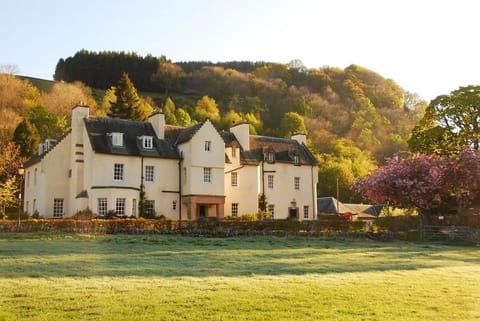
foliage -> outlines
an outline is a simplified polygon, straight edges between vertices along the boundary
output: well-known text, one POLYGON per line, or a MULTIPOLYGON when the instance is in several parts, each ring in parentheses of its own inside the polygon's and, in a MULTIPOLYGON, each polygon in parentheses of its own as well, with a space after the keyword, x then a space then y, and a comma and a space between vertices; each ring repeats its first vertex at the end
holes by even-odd
POLYGON ((14 175, 13 177, 9 178, 4 182, 0 182, 0 218, 3 218, 5 216, 7 207, 13 206, 18 202, 17 193, 19 190, 16 178, 14 175))
POLYGON ((19 146, 12 142, 8 142, 5 144, 0 143, 0 182, 4 183, 8 180, 18 175, 18 170, 22 165, 25 160, 25 158, 20 155, 20 151, 19 146))
POLYGON ((480 156, 477 151, 465 150, 446 159, 433 155, 415 154, 404 158, 396 157, 388 160, 387 165, 379 168, 368 177, 355 182, 354 188, 371 201, 376 203, 390 202, 392 206, 408 208, 417 208, 421 214, 427 214, 433 209, 442 212, 449 212, 456 208, 460 213, 480 195, 480 156))
POLYGON ((2 115, 0 122, 0 141, 5 142, 11 139, 14 129, 31 108, 38 104, 40 100, 40 93, 38 89, 32 85, 29 81, 21 79, 10 73, 0 73, 0 111, 2 115))
POLYGON ((324 154, 318 155, 319 167, 318 175, 320 184, 319 184, 317 192, 319 196, 337 196, 336 186, 338 178, 339 198, 345 202, 358 202, 361 198, 357 191, 351 188, 354 181, 363 178, 372 172, 377 167, 368 152, 360 150, 351 140, 345 139, 340 139, 332 142, 332 148, 328 154, 324 154))
POLYGON ((69 57, 65 59, 60 58, 56 66, 54 77, 55 81, 63 81, 67 82, 80 81, 93 88, 107 89, 114 86, 123 73, 128 73, 133 81, 142 90, 147 90, 152 89, 151 80, 152 75, 157 71, 159 60, 151 55, 141 57, 134 53, 118 52, 109 51, 97 52, 83 50, 79 50, 73 57, 69 57))
POLYGON ((40 141, 40 136, 36 128, 26 117, 16 128, 13 135, 13 141, 19 146, 20 150, 20 156, 25 157, 29 157, 33 155, 37 152, 40 141))
POLYGON ((179 65, 175 64, 168 60, 163 55, 159 60, 159 64, 158 69, 156 73, 152 75, 152 81, 153 85, 157 86, 164 89, 165 94, 167 97, 171 90, 180 90, 181 86, 182 78, 185 77, 185 73, 179 65))
POLYGON ((305 133, 306 135, 306 129, 303 117, 297 113, 295 112, 288 112, 283 115, 283 116, 280 123, 280 128, 283 137, 291 137, 293 134, 298 133, 305 133))
MULTIPOLYGON (((369 153, 377 164, 383 164, 385 159, 406 148, 409 135, 424 107, 424 102, 419 100, 418 95, 406 92, 393 81, 358 65, 352 65, 344 69, 328 67, 306 70, 300 61, 294 60, 288 64, 279 64, 267 62, 172 62, 166 58, 140 57, 134 54, 107 52, 94 53, 83 50, 58 63, 66 73, 65 81, 80 80, 94 88, 110 88, 124 71, 128 71, 139 90, 173 91, 161 98, 161 102, 174 93, 189 104, 182 103, 182 109, 197 121, 202 121, 208 115, 205 110, 195 113, 195 104, 191 102, 195 95, 208 96, 215 100, 217 107, 209 117, 216 122, 224 118, 220 126, 225 129, 228 121, 226 115, 232 110, 250 122, 251 133, 262 135, 285 136, 289 130, 281 127, 281 122, 285 114, 294 112, 303 117, 304 126, 299 125, 295 130, 306 128, 312 145, 318 152, 329 154, 332 142, 342 138, 349 138, 354 145, 369 153), (101 81, 92 77, 94 71, 102 75, 103 86, 96 86, 101 81), (131 67, 134 63, 138 66, 135 78, 131 67), (80 67, 86 71, 81 76, 80 67)), ((191 123, 184 119, 178 123, 183 125, 191 123)), ((175 118, 179 112, 176 107, 175 118)), ((181 102, 175 97, 176 103, 181 102)))
POLYGON ((208 118, 214 122, 218 122, 220 119, 220 112, 218 106, 216 102, 213 98, 207 96, 203 96, 197 103, 195 107, 195 111, 196 117, 197 120, 202 121, 207 118, 208 118))
POLYGON ((76 81, 72 83, 58 82, 54 84, 51 90, 42 94, 42 99, 43 105, 48 112, 57 116, 70 116, 72 107, 81 102, 88 105, 90 108, 92 113, 94 113, 97 107, 97 103, 92 96, 92 90, 80 82, 76 81))
POLYGON ((144 100, 140 98, 136 90, 127 73, 123 73, 115 89, 115 101, 111 101, 110 109, 107 115, 110 117, 133 120, 146 120, 153 110, 152 106, 148 105, 144 100))
POLYGON ((355 182, 354 188, 373 203, 383 203, 388 201, 392 206, 410 208, 417 208, 423 213, 438 206, 443 188, 442 175, 445 166, 445 162, 438 157, 416 154, 406 158, 401 158, 397 157, 389 159, 386 166, 381 167, 376 170, 368 177, 355 182))
POLYGON ((58 137, 65 133, 68 129, 68 121, 67 116, 64 116, 53 113, 47 111, 43 106, 39 105, 31 109, 28 115, 28 120, 34 125, 37 130, 40 137, 40 141, 44 141, 45 139, 58 137))
POLYGON ((435 153, 441 155, 447 155, 460 150, 465 146, 472 146, 473 149, 478 150, 480 145, 480 120, 478 116, 480 109, 480 86, 466 86, 453 91, 448 95, 440 95, 430 102, 423 118, 413 131, 409 144, 410 150, 426 153, 435 153))

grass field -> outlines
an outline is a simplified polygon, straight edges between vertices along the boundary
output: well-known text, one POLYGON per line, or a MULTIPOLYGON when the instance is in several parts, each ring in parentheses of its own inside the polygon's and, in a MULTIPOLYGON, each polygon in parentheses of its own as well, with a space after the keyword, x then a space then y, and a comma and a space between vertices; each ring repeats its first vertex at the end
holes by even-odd
POLYGON ((348 320, 480 320, 480 252, 478 248, 418 244, 327 241, 315 238, 299 238, 251 237, 218 239, 171 236, 100 236, 37 234, 0 234, 0 320, 348 320))

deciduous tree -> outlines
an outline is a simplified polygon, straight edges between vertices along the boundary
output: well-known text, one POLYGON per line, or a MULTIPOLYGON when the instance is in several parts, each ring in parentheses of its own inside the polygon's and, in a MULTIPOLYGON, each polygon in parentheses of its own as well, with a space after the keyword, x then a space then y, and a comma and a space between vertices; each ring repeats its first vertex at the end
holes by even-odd
POLYGON ((431 101, 421 122, 413 130, 409 145, 412 150, 429 153, 434 152, 438 154, 450 154, 455 151, 459 151, 465 146, 471 146, 474 150, 478 150, 480 146, 480 86, 465 86, 453 91, 448 95, 442 95, 437 97, 431 101))

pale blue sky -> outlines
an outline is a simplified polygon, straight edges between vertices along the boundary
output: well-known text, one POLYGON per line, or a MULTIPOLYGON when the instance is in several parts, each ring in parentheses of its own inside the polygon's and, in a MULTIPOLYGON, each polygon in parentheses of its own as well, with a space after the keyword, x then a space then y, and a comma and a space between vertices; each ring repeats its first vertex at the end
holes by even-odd
POLYGON ((133 51, 141 55, 151 54, 155 56, 165 55, 173 61, 207 60, 215 62, 236 60, 267 61, 286 63, 293 59, 301 59, 308 68, 327 66, 344 68, 353 63, 367 68, 395 81, 406 90, 417 93, 423 98, 428 100, 456 89, 460 86, 480 84, 480 25, 478 2, 474 0, 431 1, 415 0, 229 0, 156 0, 138 0, 134 1, 116 0, 42 0, 0 0, 0 65, 17 65, 20 75, 51 79, 58 59, 69 57, 82 48, 95 51, 111 50, 118 51, 133 51))

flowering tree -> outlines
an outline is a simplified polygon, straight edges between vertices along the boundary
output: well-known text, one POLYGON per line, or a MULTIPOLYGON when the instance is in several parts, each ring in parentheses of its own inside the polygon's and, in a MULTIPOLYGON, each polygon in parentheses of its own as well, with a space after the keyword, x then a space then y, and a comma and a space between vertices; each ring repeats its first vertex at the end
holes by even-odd
POLYGON ((416 154, 407 158, 391 158, 387 160, 387 165, 379 168, 372 173, 369 177, 359 180, 354 183, 354 188, 369 200, 375 203, 381 203, 387 201, 394 206, 408 208, 416 208, 421 212, 425 212, 437 206, 443 188, 442 179, 442 175, 445 165, 445 161, 436 156, 429 156, 421 154, 416 154))
POLYGON ((387 161, 387 165, 377 169, 369 177, 356 181, 353 187, 366 198, 375 203, 389 202, 394 206, 406 208, 417 208, 421 214, 428 214, 431 210, 452 207, 449 201, 453 200, 460 212, 467 206, 480 194, 480 152, 466 149, 445 159, 435 155, 414 154, 406 158, 392 158, 387 161))
POLYGON ((480 195, 480 153, 478 150, 464 149, 461 153, 455 154, 449 157, 443 175, 444 192, 454 198, 457 204, 459 212, 464 210, 469 205, 480 195))

